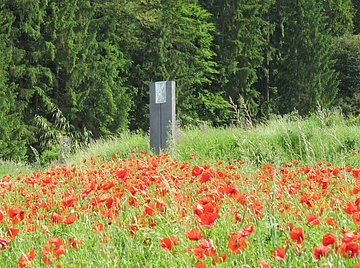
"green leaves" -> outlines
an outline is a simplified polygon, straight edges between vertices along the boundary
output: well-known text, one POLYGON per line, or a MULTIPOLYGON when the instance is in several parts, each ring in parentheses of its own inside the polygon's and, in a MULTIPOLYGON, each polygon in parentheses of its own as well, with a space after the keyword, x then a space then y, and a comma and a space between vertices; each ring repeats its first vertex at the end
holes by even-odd
POLYGON ((217 61, 220 65, 221 71, 217 79, 220 87, 224 89, 224 94, 227 98, 230 97, 234 100, 238 100, 241 96, 252 104, 252 116, 258 116, 258 109, 262 100, 261 95, 261 89, 254 84, 260 80, 259 73, 263 65, 265 59, 267 47, 266 48, 267 37, 270 33, 270 23, 267 17, 270 5, 274 1, 263 1, 254 0, 250 1, 203 1, 208 10, 213 13, 213 19, 217 27, 218 33, 216 40, 216 47, 217 61))
POLYGON ((335 68, 339 74, 340 82, 339 98, 341 103, 341 105, 345 114, 352 115, 356 116, 360 114, 360 91, 359 87, 360 83, 360 35, 353 35, 340 38, 335 42, 334 47, 335 52, 334 57, 336 60, 335 68))
MULTIPOLYGON (((282 20, 283 36, 278 39, 276 46, 281 57, 276 63, 276 69, 279 71, 275 81, 279 91, 279 100, 278 105, 281 113, 288 113, 295 109, 301 114, 307 114, 315 110, 318 104, 325 108, 329 108, 332 105, 337 93, 338 82, 336 74, 334 70, 334 62, 331 58, 332 49, 331 46, 332 38, 323 13, 323 7, 320 2, 313 0, 288 1, 284 0, 278 8, 278 15, 282 20)), ((282 36, 278 32, 277 36, 282 36)))

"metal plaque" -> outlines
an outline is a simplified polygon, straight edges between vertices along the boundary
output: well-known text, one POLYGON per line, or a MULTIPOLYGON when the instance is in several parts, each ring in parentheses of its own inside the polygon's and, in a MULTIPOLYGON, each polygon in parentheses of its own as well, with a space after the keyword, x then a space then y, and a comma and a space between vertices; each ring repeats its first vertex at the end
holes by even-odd
POLYGON ((166 81, 163 81, 159 82, 155 82, 155 103, 157 104, 166 103, 166 81))

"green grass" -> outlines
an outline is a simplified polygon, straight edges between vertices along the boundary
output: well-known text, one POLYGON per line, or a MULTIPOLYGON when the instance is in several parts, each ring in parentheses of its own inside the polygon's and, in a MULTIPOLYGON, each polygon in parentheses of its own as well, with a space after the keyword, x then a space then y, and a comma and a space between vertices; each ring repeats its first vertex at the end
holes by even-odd
MULTIPOLYGON (((360 124, 354 120, 351 122, 346 120, 340 115, 334 112, 328 114, 323 112, 304 119, 294 116, 276 117, 249 130, 244 130, 240 128, 215 128, 204 126, 200 128, 195 127, 177 130, 176 150, 168 152, 181 161, 189 160, 190 155, 196 154, 193 163, 200 157, 200 161, 206 160, 210 163, 222 161, 230 165, 233 160, 244 160, 256 167, 260 167, 264 163, 278 165, 295 160, 299 160, 303 164, 313 165, 319 161, 330 162, 336 165, 354 165, 360 163, 360 155, 355 155, 360 147, 360 124)), ((133 149, 137 152, 141 151, 150 153, 149 136, 145 134, 133 133, 125 133, 115 137, 93 141, 87 146, 70 155, 66 162, 68 166, 73 164, 80 165, 84 159, 100 155, 104 158, 117 155, 125 158, 131 155, 133 149)), ((46 169, 46 167, 33 166, 8 162, 0 162, 0 175, 3 176, 8 173, 16 173, 22 170, 26 172, 33 170, 46 169)))
POLYGON ((223 253, 227 255, 226 262, 215 267, 259 267, 258 261, 264 260, 274 267, 321 267, 330 261, 335 267, 353 267, 358 260, 345 258, 331 249, 327 257, 316 261, 312 253, 313 248, 321 244, 322 235, 332 232, 341 240, 343 230, 354 231, 358 228, 350 216, 340 208, 356 199, 353 189, 356 183, 351 171, 340 170, 339 176, 333 174, 333 168, 325 165, 313 167, 311 176, 307 176, 302 166, 296 165, 276 169, 270 166, 246 172, 248 166, 252 168, 252 162, 241 165, 234 170, 222 165, 211 165, 205 168, 213 176, 208 182, 199 182, 202 175, 193 173, 194 163, 183 164, 173 157, 148 155, 137 152, 125 159, 120 155, 111 159, 95 156, 84 163, 68 168, 61 167, 42 172, 36 172, 29 176, 20 175, 20 179, 3 180, 0 188, 2 221, 0 228, 0 238, 8 237, 7 230, 11 227, 20 228, 19 233, 0 254, 0 262, 7 267, 17 267, 17 262, 22 254, 34 249, 36 254, 32 267, 47 267, 43 262, 42 253, 50 238, 61 238, 66 248, 65 252, 56 259, 50 249, 49 258, 54 263, 66 267, 192 267, 199 263, 206 263, 210 268, 213 257, 223 253), (246 238, 246 247, 236 254, 228 251, 228 242, 231 234, 240 230, 247 225, 254 227, 254 232, 246 238), (204 239, 211 239, 211 248, 216 248, 216 254, 200 259, 190 252, 185 253, 187 248, 197 249, 204 239), (301 252, 297 251, 294 241, 289 238, 288 223, 303 229, 305 237, 301 252), (206 213, 216 210, 218 218, 211 224, 211 228, 202 226, 194 209, 201 211, 206 205, 206 213), (198 241, 191 241, 183 234, 196 227, 206 236, 198 241), (176 237, 180 242, 169 251, 161 247, 161 240, 166 237, 176 237), (15 224, 8 211, 13 207, 24 212, 25 219, 15 224), (274 248, 286 248, 286 261, 278 261, 270 256, 274 248), (306 224, 308 214, 316 214, 321 223, 317 225, 306 224), (82 243, 77 251, 66 242, 70 238, 81 239, 82 243), (62 221, 69 215, 77 215, 77 220, 68 226, 62 221), (324 220, 331 216, 336 222, 336 227, 328 226, 324 220), (55 212, 63 219, 59 222, 53 222, 50 215, 55 212), (93 226, 102 223, 105 229, 100 232, 93 231, 93 226), (154 215, 145 214, 146 207, 154 205, 154 215), (310 197, 311 206, 302 200, 303 193, 310 197), (71 197, 77 200, 71 205, 64 200, 71 197), (137 231, 131 236, 130 227, 137 225, 137 231), (237 192, 227 192, 227 187, 233 187, 237 192), (124 176, 117 175, 119 171, 126 171, 124 176), (113 183, 111 187, 105 187, 109 181, 113 183), (208 197, 204 203, 199 201, 208 197), (164 205, 162 210, 157 204, 164 205))
POLYGON ((360 162, 360 157, 353 154, 360 146, 360 126, 349 124, 344 119, 339 116, 334 118, 328 118, 322 119, 318 117, 313 117, 303 120, 288 118, 280 118, 274 119, 262 124, 251 130, 246 131, 238 128, 230 129, 218 129, 208 128, 205 130, 196 129, 182 132, 181 138, 177 144, 177 157, 185 159, 188 154, 197 153, 206 159, 213 158, 220 160, 224 160, 228 162, 234 159, 243 159, 260 167, 261 163, 280 164, 296 159, 305 164, 313 164, 320 161, 332 162, 336 164, 346 163, 350 165, 360 162))
POLYGON ((14 176, 18 175, 20 173, 18 172, 28 174, 30 173, 35 169, 29 165, 25 163, 19 162, 21 163, 17 163, 10 161, 4 161, 0 159, 0 178, 1 178, 6 175, 12 174, 14 176))
POLYGON ((324 234, 331 232, 341 241, 343 235, 342 230, 355 231, 358 227, 352 215, 360 212, 348 214, 343 208, 356 203, 359 180, 349 166, 359 168, 360 129, 358 125, 345 120, 337 114, 320 115, 304 119, 293 117, 275 118, 250 130, 235 128, 219 129, 208 127, 181 129, 176 145, 176 151, 170 155, 162 154, 158 156, 150 154, 148 135, 126 133, 114 138, 93 142, 67 159, 67 166, 30 166, 8 162, 0 162, 0 175, 13 174, 2 179, 0 185, 0 242, 9 237, 8 228, 13 227, 19 228, 19 233, 0 254, 0 263, 8 267, 16 267, 21 255, 34 248, 36 256, 31 267, 47 267, 43 262, 42 253, 50 238, 61 238, 66 246, 66 252, 57 259, 50 253, 51 262, 66 267, 192 267, 199 263, 206 263, 210 268, 213 257, 223 253, 227 255, 226 262, 215 267, 259 267, 258 261, 263 260, 275 267, 327 267, 329 262, 335 267, 353 267, 359 260, 346 258, 331 248, 327 257, 315 261, 313 254, 314 247, 319 246, 324 234), (254 226, 254 232, 246 238, 246 247, 236 255, 228 249, 229 237, 247 225, 254 226), (194 251, 204 239, 212 239, 212 246, 216 246, 217 254, 198 260, 194 254, 185 252, 189 247, 194 251), (290 237, 289 223, 302 228, 306 238, 299 253, 290 237), (195 211, 206 207, 207 213, 215 210, 218 215, 211 228, 202 225, 195 211), (206 236, 199 241, 191 241, 183 234, 196 227, 206 236), (180 242, 169 251, 161 247, 161 240, 166 237, 176 237, 180 242), (271 255, 275 248, 286 248, 286 257, 284 261, 275 260, 271 255), (26 217, 18 223, 10 216, 9 209, 13 208, 26 217), (65 243, 70 238, 81 239, 82 243, 77 250, 65 243), (320 225, 312 225, 307 222, 308 214, 315 214, 319 219, 320 225), (75 223, 68 225, 63 222, 66 216, 77 216, 75 223), (92 227, 100 222, 104 227, 103 232, 96 232, 92 227), (52 220, 52 213, 58 213, 63 221, 56 223, 52 220), (146 214, 146 210, 151 204, 155 209, 154 215, 146 214), (73 205, 64 205, 69 197, 77 198, 73 205), (201 174, 192 173, 196 164, 202 167, 201 174), (331 227, 325 220, 331 217, 337 224, 331 227), (208 171, 209 181, 201 181, 202 175, 208 171), (210 201, 199 203, 203 197, 210 197, 210 201), (299 160, 301 164, 286 164, 294 161, 299 160), (132 226, 137 226, 137 231, 132 234, 132 226), (245 164, 239 164, 239 160, 245 160, 245 164))

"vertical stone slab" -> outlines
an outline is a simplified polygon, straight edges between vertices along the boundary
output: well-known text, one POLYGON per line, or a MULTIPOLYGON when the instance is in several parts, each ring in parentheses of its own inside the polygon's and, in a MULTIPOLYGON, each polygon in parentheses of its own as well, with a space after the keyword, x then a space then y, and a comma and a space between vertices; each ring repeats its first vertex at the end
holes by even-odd
POLYGON ((66 164, 68 158, 70 153, 71 145, 71 140, 69 136, 61 136, 59 140, 60 144, 59 156, 58 163, 61 164, 66 164))
POLYGON ((171 145, 175 144, 175 123, 176 117, 175 110, 176 112, 175 99, 175 81, 161 81, 157 82, 152 82, 150 85, 150 149, 156 153, 160 153, 164 149, 171 145))

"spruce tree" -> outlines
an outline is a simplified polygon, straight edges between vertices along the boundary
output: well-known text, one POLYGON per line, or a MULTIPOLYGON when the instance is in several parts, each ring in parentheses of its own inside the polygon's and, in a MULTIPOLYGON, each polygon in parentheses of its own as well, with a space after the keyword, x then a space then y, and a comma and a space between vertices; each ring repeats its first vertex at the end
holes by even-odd
MULTIPOLYGON (((215 28, 213 24, 209 22, 209 18, 210 14, 194 1, 178 1, 172 0, 163 2, 161 9, 161 13, 158 18, 156 28, 156 35, 151 43, 150 50, 153 52, 149 55, 151 62, 156 63, 153 67, 152 79, 161 80, 176 80, 177 84, 177 109, 178 117, 183 124, 196 123, 196 119, 201 119, 200 113, 203 102, 202 98, 207 99, 207 97, 213 98, 213 92, 209 92, 206 87, 210 82, 213 75, 216 71, 213 59, 214 53, 211 48, 213 39, 212 34, 215 28)), ((221 101, 217 104, 222 105, 221 101)))
POLYGON ((21 116, 16 109, 16 86, 8 81, 8 73, 10 69, 12 51, 10 39, 10 35, 12 34, 11 28, 14 18, 11 14, 7 13, 4 7, 4 3, 0 3, 0 159, 9 159, 16 160, 23 159, 26 152, 25 139, 26 129, 21 120, 21 116))
MULTIPOLYGON (((100 4, 107 14, 114 14, 118 21, 124 22, 117 25, 119 36, 123 37, 120 41, 125 57, 131 60, 129 71, 128 85, 135 90, 135 104, 130 116, 132 121, 131 128, 135 129, 139 128, 147 130, 149 125, 148 117, 149 113, 148 107, 149 85, 150 81, 175 80, 177 89, 177 118, 181 120, 183 124, 195 123, 207 116, 203 114, 204 103, 203 99, 209 98, 218 100, 217 105, 228 106, 209 86, 212 76, 217 71, 213 57, 212 44, 214 25, 209 22, 209 13, 192 0, 180 1, 171 0, 165 1, 148 0, 144 1, 104 1, 100 4)), ((213 106, 208 112, 213 108, 217 111, 221 110, 213 106)), ((212 115, 216 117, 216 111, 212 115)))
POLYGON ((336 61, 335 67, 337 72, 339 73, 340 82, 339 89, 339 103, 344 113, 348 115, 352 115, 356 116, 360 115, 360 35, 353 35, 351 36, 347 36, 340 38, 335 42, 334 47, 334 58, 336 61))
POLYGON ((54 57, 48 66, 51 67, 55 78, 52 93, 53 98, 59 108, 76 131, 86 130, 91 132, 94 138, 119 132, 126 129, 128 125, 127 114, 131 104, 131 99, 126 97, 127 91, 124 82, 127 62, 120 51, 114 25, 116 21, 96 7, 90 0, 77 0, 75 1, 63 1, 59 4, 55 0, 50 10, 52 20, 47 29, 52 32, 50 42, 53 46, 54 57))
POLYGON ((16 97, 16 108, 28 130, 29 135, 26 139, 27 147, 31 146, 40 152, 56 149, 59 135, 69 135, 76 139, 82 139, 81 133, 92 133, 94 138, 119 132, 126 129, 128 125, 128 114, 131 104, 131 98, 128 98, 128 88, 124 85, 127 62, 121 53, 117 34, 113 32, 116 21, 96 8, 94 1, 84 0, 67 1, 43 0, 26 1, 16 0, 12 1, 6 0, 3 7, 4 12, 13 16, 12 31, 9 42, 12 49, 12 56, 8 76, 8 82, 14 86, 16 97))
POLYGON ((265 1, 253 0, 249 1, 241 0, 237 1, 227 0, 222 1, 201 1, 204 6, 213 14, 212 18, 217 27, 218 33, 216 38, 217 56, 217 60, 220 66, 219 86, 223 88, 227 97, 236 100, 244 99, 252 117, 259 116, 259 107, 264 100, 268 101, 269 89, 268 85, 262 85, 260 81, 266 76, 268 60, 270 59, 269 43, 268 38, 272 30, 268 18, 268 13, 273 1, 269 0, 265 1))
POLYGON ((329 29, 332 36, 341 36, 352 33, 354 27, 353 23, 354 13, 354 9, 352 4, 352 0, 328 0, 322 1, 324 8, 324 13, 327 17, 327 24, 329 29))
POLYGON ((354 9, 354 13, 355 13, 353 18, 354 30, 354 34, 360 34, 360 0, 352 0, 353 7, 354 9))
POLYGON ((298 110, 300 114, 306 114, 315 110, 318 104, 325 108, 330 107, 335 99, 338 89, 338 81, 337 76, 334 70, 334 62, 331 58, 332 50, 332 39, 329 28, 327 26, 326 16, 323 12, 323 8, 322 3, 315 0, 299 0, 295 1, 283 0, 278 1, 280 23, 277 28, 279 39, 278 38, 277 48, 279 52, 279 59, 274 67, 277 71, 276 84, 279 95, 278 104, 280 113, 286 113, 290 112, 294 109, 298 110))

